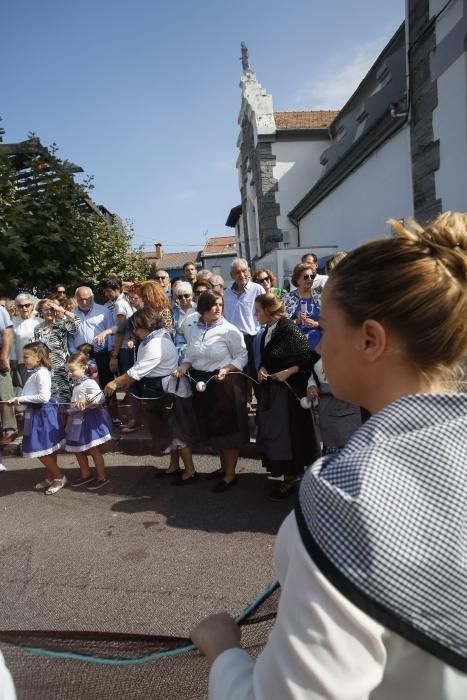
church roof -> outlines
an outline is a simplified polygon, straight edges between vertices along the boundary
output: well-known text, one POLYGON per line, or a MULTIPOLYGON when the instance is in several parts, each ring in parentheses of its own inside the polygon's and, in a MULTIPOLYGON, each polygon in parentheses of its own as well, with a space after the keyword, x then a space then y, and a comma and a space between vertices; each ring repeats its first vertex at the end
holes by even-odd
POLYGON ((278 130, 289 129, 321 129, 328 128, 333 120, 339 115, 339 110, 309 110, 307 111, 296 111, 274 112, 275 123, 278 130))

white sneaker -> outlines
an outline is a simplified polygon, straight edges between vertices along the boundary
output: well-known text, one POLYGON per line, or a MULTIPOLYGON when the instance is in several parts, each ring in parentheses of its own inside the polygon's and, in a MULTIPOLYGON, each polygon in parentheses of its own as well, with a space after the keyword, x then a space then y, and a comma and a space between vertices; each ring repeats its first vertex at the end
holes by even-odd
POLYGON ((63 488, 67 483, 67 478, 65 475, 60 479, 54 479, 50 486, 49 486, 45 492, 46 495, 52 495, 54 494, 63 488))

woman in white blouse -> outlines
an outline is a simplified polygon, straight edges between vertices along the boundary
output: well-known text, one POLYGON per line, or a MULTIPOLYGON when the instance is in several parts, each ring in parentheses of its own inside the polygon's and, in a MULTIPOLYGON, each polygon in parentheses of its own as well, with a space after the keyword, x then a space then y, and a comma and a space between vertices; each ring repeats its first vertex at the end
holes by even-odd
POLYGON ((183 377, 190 370, 190 376, 197 384, 198 391, 193 392, 194 405, 201 428, 203 440, 219 451, 221 468, 209 476, 221 478, 213 490, 217 493, 221 493, 231 488, 236 482, 235 471, 240 447, 249 439, 244 376, 239 375, 247 363, 247 352, 243 336, 237 328, 225 320, 222 315, 223 307, 222 296, 210 291, 201 294, 198 300, 197 309, 200 315, 199 321, 192 327, 184 362, 173 374, 177 377, 183 377))
POLYGON ((172 374, 178 364, 178 354, 170 334, 163 326, 162 315, 147 306, 134 313, 130 320, 135 336, 141 341, 138 350, 136 363, 123 374, 108 383, 105 388, 105 395, 110 396, 118 389, 125 388, 135 382, 139 382, 145 416, 145 424, 151 434, 153 454, 171 454, 171 463, 168 473, 178 477, 175 485, 187 485, 197 482, 198 476, 193 465, 191 445, 199 438, 191 400, 191 389, 187 378, 175 379, 172 374), (178 455, 182 458, 185 470, 181 472, 178 468, 178 455))

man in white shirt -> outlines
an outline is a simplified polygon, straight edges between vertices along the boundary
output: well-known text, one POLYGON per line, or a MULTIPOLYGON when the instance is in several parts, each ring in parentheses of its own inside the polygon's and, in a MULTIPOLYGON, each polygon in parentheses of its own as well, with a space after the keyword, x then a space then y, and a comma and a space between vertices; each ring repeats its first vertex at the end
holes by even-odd
POLYGON ((80 324, 77 334, 70 336, 69 344, 71 352, 76 352, 79 345, 85 343, 89 343, 93 345, 95 353, 95 358, 98 369, 100 385, 102 389, 113 378, 109 368, 109 352, 105 343, 102 348, 95 340, 96 336, 113 326, 113 317, 109 309, 102 305, 95 303, 92 288, 83 286, 76 289, 75 296, 77 307, 75 311, 75 316, 80 320, 80 324))
MULTIPOLYGON (((112 333, 115 333, 117 328, 129 318, 133 315, 133 310, 130 305, 123 292, 123 286, 121 278, 115 275, 110 275, 102 280, 101 285, 102 292, 107 300, 105 307, 109 310, 112 315, 113 319, 112 333)), ((108 336, 108 348, 110 352, 110 357, 114 359, 118 359, 118 367, 121 374, 125 373, 128 368, 132 366, 134 357, 133 351, 128 349, 127 344, 124 342, 118 352, 114 348, 114 335, 108 336)))
POLYGON ((224 317, 238 329, 243 334, 248 353, 248 364, 246 370, 250 377, 256 377, 256 370, 253 353, 253 340, 260 328, 255 312, 255 298, 264 293, 264 289, 259 285, 251 281, 250 269, 247 260, 240 258, 234 258, 231 265, 231 277, 234 283, 224 291, 224 317))

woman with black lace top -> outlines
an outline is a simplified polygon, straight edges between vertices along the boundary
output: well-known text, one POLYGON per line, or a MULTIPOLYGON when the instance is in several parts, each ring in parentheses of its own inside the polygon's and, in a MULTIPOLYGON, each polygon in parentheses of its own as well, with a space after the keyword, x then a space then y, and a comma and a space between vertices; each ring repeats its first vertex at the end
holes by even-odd
POLYGON ((267 324, 261 340, 261 364, 258 370, 258 380, 261 384, 258 398, 257 421, 258 426, 257 445, 264 466, 275 476, 283 475, 284 479, 275 485, 269 496, 270 500, 279 501, 294 493, 297 482, 306 467, 320 455, 311 412, 302 408, 298 399, 306 395, 307 379, 311 369, 318 356, 310 347, 306 336, 286 315, 283 302, 271 292, 258 296, 255 302, 258 322, 267 324))

